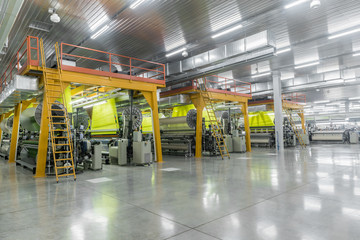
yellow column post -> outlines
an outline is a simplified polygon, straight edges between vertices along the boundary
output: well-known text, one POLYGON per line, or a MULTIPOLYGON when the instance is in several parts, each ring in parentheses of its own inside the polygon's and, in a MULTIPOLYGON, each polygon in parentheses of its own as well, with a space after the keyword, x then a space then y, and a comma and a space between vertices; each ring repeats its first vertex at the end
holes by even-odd
POLYGON ((46 165, 48 146, 49 125, 48 110, 46 94, 44 91, 43 100, 41 117, 40 132, 38 150, 36 168, 36 173, 34 177, 37 178, 46 177, 45 171, 46 169, 46 165))
POLYGON ((144 96, 150 106, 152 110, 153 128, 155 142, 155 146, 157 162, 163 162, 162 155, 161 139, 160 134, 159 116, 158 112, 157 93, 155 88, 155 91, 148 92, 142 91, 143 96, 144 96))
MULTIPOLYGON (((3 132, 0 127, 0 146, 2 142, 2 138, 3 132)), ((0 124, 4 119, 4 114, 3 114, 1 115, 0 116, 0 124)))
POLYGON ((300 113, 298 113, 298 114, 301 119, 302 129, 304 134, 306 132, 305 119, 304 113, 302 112, 300 113))
POLYGON ((247 152, 251 152, 251 146, 250 131, 250 127, 248 113, 248 102, 246 102, 242 104, 242 111, 244 115, 245 132, 246 144, 246 148, 247 152))
POLYGON ((15 106, 14 113, 13 123, 11 139, 9 157, 9 163, 15 163, 16 158, 18 141, 19 133, 20 122, 20 118, 22 103, 20 103, 15 106))
POLYGON ((193 103, 195 107, 197 112, 196 127, 196 139, 195 156, 196 158, 200 158, 202 155, 202 126, 203 110, 205 106, 205 104, 200 94, 193 94, 195 95, 191 95, 191 100, 193 103))

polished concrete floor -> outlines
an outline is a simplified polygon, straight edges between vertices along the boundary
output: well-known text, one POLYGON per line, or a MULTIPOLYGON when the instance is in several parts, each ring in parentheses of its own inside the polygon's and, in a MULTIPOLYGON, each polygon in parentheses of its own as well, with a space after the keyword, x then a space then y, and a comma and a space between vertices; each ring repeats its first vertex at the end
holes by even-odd
POLYGON ((34 179, 30 171, 10 164, 0 158, 0 239, 130 239, 142 240, 147 239, 195 240, 218 239, 284 239, 289 240, 300 239, 304 240, 319 239, 360 239, 360 145, 335 145, 314 145, 306 150, 288 149, 283 154, 277 155, 272 149, 253 149, 253 153, 239 154, 232 154, 231 159, 223 161, 216 158, 205 158, 198 160, 167 156, 163 164, 154 164, 149 167, 132 167, 104 166, 103 171, 89 171, 79 175, 76 182, 69 179, 61 179, 57 185, 54 178, 34 179))

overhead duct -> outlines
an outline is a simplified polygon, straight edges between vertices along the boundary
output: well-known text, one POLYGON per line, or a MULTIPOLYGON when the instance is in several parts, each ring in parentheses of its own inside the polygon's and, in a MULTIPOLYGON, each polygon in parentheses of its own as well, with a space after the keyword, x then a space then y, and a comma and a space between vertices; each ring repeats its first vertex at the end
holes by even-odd
POLYGON ((18 75, 14 75, 14 79, 11 80, 3 89, 0 96, 0 103, 1 113, 7 112, 11 108, 22 101, 26 100, 39 94, 38 87, 38 79, 34 77, 24 76, 18 75))
POLYGON ((246 62, 268 56, 273 56, 275 49, 275 40, 268 30, 266 30, 261 32, 236 41, 227 44, 218 48, 197 55, 178 62, 170 63, 167 64, 167 73, 169 82, 186 78, 190 78, 199 74, 209 72, 235 64, 245 63, 246 62))
POLYGON ((170 97, 160 98, 159 101, 159 107, 163 107, 170 106, 186 104, 191 104, 191 100, 189 96, 190 95, 181 94, 179 95, 172 96, 170 97))

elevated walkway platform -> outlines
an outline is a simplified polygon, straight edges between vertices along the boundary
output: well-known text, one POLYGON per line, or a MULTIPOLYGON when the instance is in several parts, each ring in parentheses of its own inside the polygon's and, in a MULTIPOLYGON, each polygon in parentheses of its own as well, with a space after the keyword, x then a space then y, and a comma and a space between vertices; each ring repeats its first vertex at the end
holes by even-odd
MULTIPOLYGON (((48 74, 58 74, 58 67, 60 70, 61 80, 64 84, 68 85, 73 83, 87 85, 118 88, 137 91, 142 93, 152 109, 154 126, 154 135, 157 161, 162 163, 162 157, 159 122, 158 111, 157 89, 165 87, 165 65, 163 64, 103 51, 65 43, 61 43, 60 48, 60 66, 57 66, 56 62, 51 59, 47 59, 47 63, 50 62, 50 66, 45 69, 41 66, 49 66, 41 62, 39 41, 38 37, 28 36, 20 46, 18 50, 9 63, 8 67, 3 72, 0 79, 0 95, 4 95, 7 87, 13 83, 15 76, 21 75, 36 78, 36 91, 30 96, 41 95, 44 91, 40 91, 44 86, 44 71, 48 74)), ((29 96, 25 94, 21 94, 14 100, 9 108, 21 108, 22 102, 28 100, 29 96)), ((39 150, 37 164, 43 163, 47 153, 39 150)), ((11 143, 11 147, 10 151, 14 159, 9 159, 15 162, 16 150, 16 143, 11 143)), ((45 168, 41 169, 37 168, 36 176, 41 177, 45 177, 45 168)), ((18 129, 13 128, 13 139, 18 139, 18 129)), ((48 131, 41 131, 41 139, 47 139, 48 131)), ((48 120, 42 123, 41 129, 46 129, 48 120)), ((20 111, 14 111, 15 115, 20 114, 20 111)), ((47 145, 47 141, 38 143, 47 145)), ((14 121, 15 125, 19 123, 14 121)), ((16 119, 20 118, 15 116, 16 119)))
POLYGON ((251 152, 250 132, 248 114, 248 101, 252 98, 251 83, 245 82, 239 80, 222 77, 215 75, 207 76, 199 79, 195 79, 173 85, 166 88, 160 93, 160 98, 164 98, 184 94, 189 96, 197 111, 196 150, 195 157, 201 157, 202 131, 201 125, 202 123, 202 112, 205 107, 205 103, 200 91, 199 86, 204 84, 212 102, 231 102, 240 106, 244 116, 247 152, 251 152))

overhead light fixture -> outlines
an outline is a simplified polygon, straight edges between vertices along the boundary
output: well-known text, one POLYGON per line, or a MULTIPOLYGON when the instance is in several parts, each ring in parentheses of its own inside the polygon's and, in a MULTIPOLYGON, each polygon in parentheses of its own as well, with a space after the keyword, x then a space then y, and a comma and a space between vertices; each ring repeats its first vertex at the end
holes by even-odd
POLYGON ((91 36, 91 39, 95 39, 103 33, 109 28, 109 25, 107 25, 105 26, 98 31, 96 33, 91 36))
POLYGON ((280 49, 276 51, 275 55, 277 55, 287 52, 291 51, 291 48, 289 47, 281 49, 280 49))
POLYGON ((71 104, 75 104, 81 102, 82 102, 86 99, 82 98, 80 99, 76 99, 78 100, 71 101, 71 104))
POLYGON ((188 48, 184 47, 183 48, 176 50, 167 54, 166 53, 166 57, 169 57, 181 52, 188 50, 186 49, 188 48))
POLYGON ((360 56, 360 52, 356 52, 358 53, 355 53, 352 55, 353 57, 360 56))
POLYGON ((137 0, 129 6, 131 7, 129 8, 134 9, 143 3, 145 0, 137 0))
POLYGON ((55 9, 53 8, 49 8, 48 11, 48 13, 52 14, 50 16, 50 20, 55 23, 59 23, 61 19, 60 18, 58 14, 57 14, 55 9))
POLYGON ((360 98, 360 97, 351 97, 353 98, 349 98, 349 100, 359 100, 360 98))
POLYGON ((312 66, 320 64, 320 62, 319 61, 315 61, 317 62, 308 63, 295 66, 295 69, 298 69, 312 66))
POLYGON ((212 36, 213 39, 229 33, 234 31, 243 27, 240 23, 239 25, 233 27, 218 33, 212 36))
POLYGON ((99 102, 82 107, 85 108, 89 108, 94 106, 101 105, 107 102, 108 101, 102 101, 100 102, 99 102))
POLYGON ((354 79, 346 79, 345 82, 355 82, 356 81, 355 77, 354 79))
POLYGON ((329 36, 328 39, 333 39, 348 35, 355 33, 360 32, 360 28, 356 28, 358 29, 355 29, 347 31, 341 33, 335 34, 329 36))
POLYGON ((342 79, 335 79, 337 80, 332 80, 326 81, 326 83, 333 84, 344 83, 344 80, 342 79))
POLYGON ((329 100, 324 100, 322 101, 318 101, 312 102, 315 104, 329 103, 331 101, 329 100))
POLYGON ((109 21, 109 19, 107 15, 104 15, 104 16, 100 18, 100 19, 90 26, 91 31, 94 31, 100 26, 108 21, 109 21))
POLYGON ((319 8, 321 5, 321 1, 319 0, 312 0, 310 4, 310 8, 315 9, 319 8))
POLYGON ((288 9, 301 4, 307 2, 311 0, 298 0, 296 1, 295 1, 284 6, 286 7, 283 8, 288 9))
POLYGON ((262 73, 254 75, 251 76, 252 79, 261 77, 270 75, 272 73, 270 72, 265 72, 267 73, 262 73))

